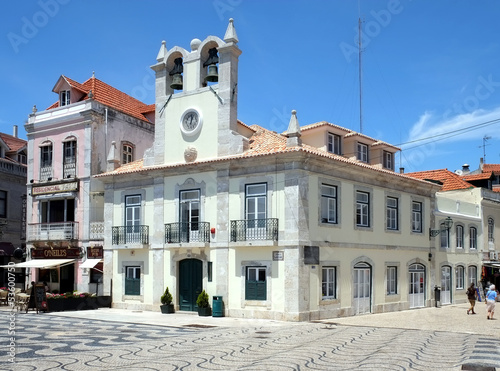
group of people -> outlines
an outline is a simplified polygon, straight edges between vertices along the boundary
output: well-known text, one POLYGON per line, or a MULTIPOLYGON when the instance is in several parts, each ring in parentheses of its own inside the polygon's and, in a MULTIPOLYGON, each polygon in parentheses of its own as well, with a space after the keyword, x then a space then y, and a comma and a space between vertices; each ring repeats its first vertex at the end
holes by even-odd
MULTIPOLYGON (((494 313, 496 300, 498 293, 497 293, 495 285, 491 284, 489 288, 485 295, 485 300, 487 311, 487 319, 492 321, 494 313)), ((468 298, 471 307, 467 310, 467 314, 476 314, 474 310, 475 304, 478 294, 473 282, 467 290, 466 294, 468 298)))

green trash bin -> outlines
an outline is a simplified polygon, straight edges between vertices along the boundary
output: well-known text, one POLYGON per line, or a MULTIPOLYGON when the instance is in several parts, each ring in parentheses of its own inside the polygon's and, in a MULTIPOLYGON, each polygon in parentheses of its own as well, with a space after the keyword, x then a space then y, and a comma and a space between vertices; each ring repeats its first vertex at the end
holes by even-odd
POLYGON ((224 315, 224 307, 223 303, 222 296, 213 296, 212 311, 212 316, 215 317, 223 317, 224 315))

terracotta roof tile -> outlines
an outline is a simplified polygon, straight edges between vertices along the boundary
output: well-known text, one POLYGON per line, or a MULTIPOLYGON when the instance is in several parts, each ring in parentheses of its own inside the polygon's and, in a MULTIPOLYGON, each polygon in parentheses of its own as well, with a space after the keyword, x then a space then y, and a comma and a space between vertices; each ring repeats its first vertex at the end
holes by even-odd
POLYGON ((482 172, 491 172, 500 173, 500 164, 483 164, 482 168, 482 172))
POLYGON ((491 172, 485 172, 477 174, 470 174, 462 176, 462 179, 466 181, 482 180, 486 180, 492 178, 493 176, 493 172, 489 171, 491 172))
POLYGON ((27 141, 4 133, 0 133, 0 139, 4 141, 7 146, 9 147, 9 151, 15 152, 21 149, 27 145, 27 141))
MULTIPOLYGON (((155 111, 154 104, 148 105, 107 84, 94 77, 87 80, 82 84, 79 83, 65 76, 62 77, 74 88, 84 93, 86 95, 81 99, 84 100, 89 99, 88 94, 92 89, 93 99, 100 103, 115 109, 126 114, 144 121, 148 121, 144 114, 155 111)), ((51 109, 59 107, 59 102, 56 102, 46 109, 51 109)))
POLYGON ((437 170, 433 170, 417 172, 409 173, 405 174, 414 178, 424 180, 436 182, 436 181, 442 184, 442 191, 447 191, 461 189, 465 189, 474 188, 474 186, 464 180, 457 174, 450 171, 446 169, 441 169, 437 170))

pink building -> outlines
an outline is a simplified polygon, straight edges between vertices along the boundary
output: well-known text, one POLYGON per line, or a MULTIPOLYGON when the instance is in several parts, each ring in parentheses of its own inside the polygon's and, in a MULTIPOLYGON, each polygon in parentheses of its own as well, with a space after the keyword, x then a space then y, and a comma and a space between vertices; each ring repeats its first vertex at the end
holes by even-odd
POLYGON ((28 140, 27 234, 26 239, 27 261, 16 266, 26 269, 27 282, 47 282, 51 290, 66 292, 75 290, 101 294, 104 220, 104 189, 102 184, 92 176, 144 157, 144 152, 152 146, 154 138, 154 105, 147 105, 93 77, 81 84, 63 75, 57 81, 52 91, 58 95, 58 101, 43 111, 37 111, 36 105, 25 126, 28 140))

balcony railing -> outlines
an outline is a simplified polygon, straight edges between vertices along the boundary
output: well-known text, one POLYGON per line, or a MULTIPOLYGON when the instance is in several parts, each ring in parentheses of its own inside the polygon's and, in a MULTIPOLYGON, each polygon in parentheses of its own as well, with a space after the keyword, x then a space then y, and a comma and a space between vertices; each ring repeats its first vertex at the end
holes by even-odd
POLYGON ((278 219, 274 218, 270 218, 268 219, 240 220, 235 220, 231 221, 231 242, 254 240, 265 240, 278 241, 278 219))
POLYGON ((210 223, 206 222, 191 223, 185 222, 179 222, 177 223, 173 223, 165 224, 165 243, 176 243, 199 242, 210 242, 210 223))
POLYGON ((149 244, 149 226, 143 225, 138 225, 134 226, 124 226, 112 227, 112 244, 117 245, 129 243, 142 244, 149 244))
POLYGON ((103 240, 104 238, 104 222, 90 222, 89 237, 90 240, 103 240))
POLYGON ((28 234, 27 241, 50 241, 71 240, 75 240, 79 238, 78 231, 78 222, 58 222, 54 223, 44 223, 28 224, 28 234))

